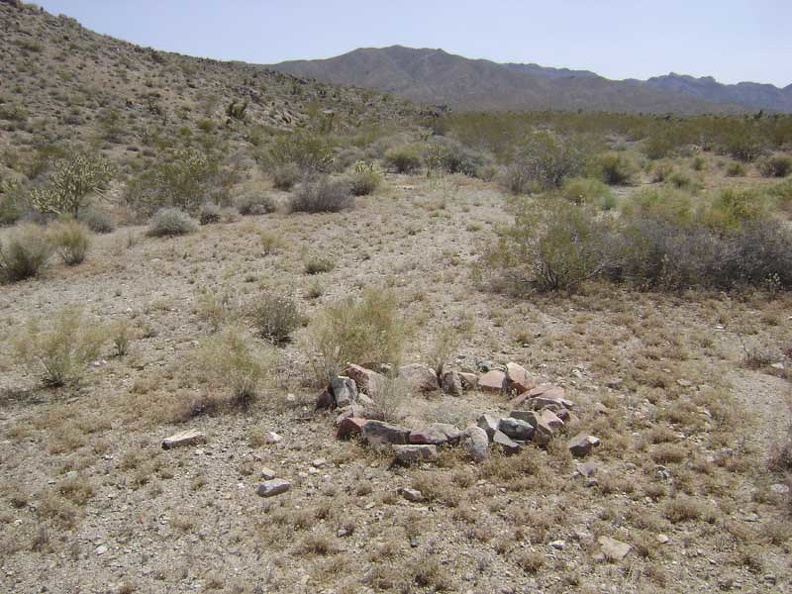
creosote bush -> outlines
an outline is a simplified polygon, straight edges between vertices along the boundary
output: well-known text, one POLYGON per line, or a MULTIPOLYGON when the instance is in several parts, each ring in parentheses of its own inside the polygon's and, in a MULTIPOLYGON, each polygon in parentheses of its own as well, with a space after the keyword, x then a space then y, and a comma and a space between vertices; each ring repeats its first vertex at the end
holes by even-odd
POLYGON ((46 325, 49 330, 43 329, 40 320, 33 318, 29 320, 23 331, 19 333, 14 342, 15 354, 20 361, 28 365, 34 373, 40 374, 45 385, 58 386, 81 379, 87 364, 98 357, 102 345, 106 338, 106 330, 94 322, 85 319, 78 308, 66 308, 46 325))
POLYGON ((272 172, 273 184, 276 189, 287 191, 291 190, 300 180, 302 176, 302 173, 298 165, 290 162, 291 163, 279 164, 273 167, 272 172))
POLYGON ((317 213, 322 212, 338 212, 352 206, 353 198, 349 184, 343 180, 335 180, 325 175, 318 178, 304 181, 296 189, 290 201, 290 211, 295 212, 317 213))
POLYGON ((188 213, 178 208, 163 208, 156 212, 152 217, 148 228, 146 234, 153 237, 174 236, 189 234, 193 232, 198 228, 195 220, 190 217, 188 213))
POLYGON ((638 167, 624 154, 619 152, 609 152, 598 156, 596 160, 596 167, 600 174, 602 181, 609 185, 626 185, 631 183, 638 167))
POLYGON ((90 233, 88 227, 84 224, 73 219, 69 218, 54 222, 49 226, 47 234, 51 244, 61 257, 66 265, 70 266, 79 264, 84 261, 90 242, 90 233))
POLYGON ((381 289, 368 289, 360 299, 348 299, 328 305, 312 322, 308 330, 307 346, 318 381, 322 385, 331 377, 342 371, 346 364, 351 362, 363 364, 376 363, 398 365, 409 331, 408 325, 399 313, 397 301, 394 294, 381 289))
POLYGON ((758 163, 758 167, 761 174, 766 177, 785 177, 791 173, 792 173, 792 158, 786 155, 773 155, 760 159, 758 163))
POLYGON ((359 196, 370 195, 378 188, 382 181, 382 175, 373 163, 364 161, 358 161, 352 166, 352 170, 348 173, 347 177, 351 191, 354 196, 359 196))
POLYGON ((37 276, 47 261, 51 252, 51 247, 45 236, 43 229, 34 225, 25 225, 9 233, 4 240, 0 240, 0 282, 5 283, 15 282, 37 276))
POLYGON ((420 169, 422 165, 422 161, 420 148, 416 145, 409 145, 392 148, 385 152, 385 162, 388 168, 400 174, 410 174, 414 173, 420 169))
POLYGON ((616 205, 616 199, 611 189, 604 183, 598 179, 586 178, 573 178, 565 181, 561 194, 568 201, 578 205, 585 204, 593 205, 603 210, 612 210, 616 205))

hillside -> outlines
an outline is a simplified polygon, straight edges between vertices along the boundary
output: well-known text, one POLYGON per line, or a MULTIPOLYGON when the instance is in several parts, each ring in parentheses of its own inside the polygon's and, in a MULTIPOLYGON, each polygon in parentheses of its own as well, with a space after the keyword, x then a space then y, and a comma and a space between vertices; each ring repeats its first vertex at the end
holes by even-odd
POLYGON ((539 109, 586 110, 692 114, 697 113, 732 113, 736 111, 766 109, 782 111, 792 111, 792 89, 745 83, 738 85, 723 85, 711 81, 703 92, 699 84, 673 85, 674 77, 663 77, 645 82, 635 80, 613 81, 587 71, 545 68, 532 64, 500 64, 485 60, 475 60, 451 54, 439 49, 415 49, 398 46, 359 49, 331 59, 293 61, 272 65, 275 69, 320 81, 374 88, 423 103, 447 104, 457 109, 470 110, 535 110, 539 109))
POLYGON ((51 15, 31 5, 4 2, 0 4, 0 78, 0 127, 3 131, 0 149, 62 142, 82 142, 103 148, 136 152, 176 137, 212 135, 237 141, 249 141, 273 131, 322 125, 342 130, 413 113, 409 105, 369 92, 316 83, 251 65, 194 58, 138 46, 89 31, 72 18, 51 15))

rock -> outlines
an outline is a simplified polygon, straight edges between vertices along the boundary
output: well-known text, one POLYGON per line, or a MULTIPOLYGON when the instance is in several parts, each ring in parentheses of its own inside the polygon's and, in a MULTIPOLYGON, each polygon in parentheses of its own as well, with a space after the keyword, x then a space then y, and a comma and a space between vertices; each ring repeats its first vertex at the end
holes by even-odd
POLYGON ((399 367, 399 376, 407 383, 411 390, 418 392, 429 392, 436 391, 439 387, 438 379, 435 371, 428 366, 423 364, 412 364, 399 367))
POLYGON ((441 423, 435 423, 424 429, 411 432, 409 436, 409 443, 414 444, 428 444, 441 445, 447 443, 458 443, 461 432, 453 425, 441 423))
POLYGON ((612 561, 622 561, 630 551, 632 547, 628 544, 622 542, 606 536, 602 536, 597 539, 602 553, 607 560, 612 561))
POLYGON ((275 432, 271 431, 265 434, 264 439, 265 443, 273 444, 281 442, 283 438, 275 432))
POLYGON ((320 468, 326 465, 327 464, 327 460, 323 458, 317 458, 312 461, 311 464, 314 468, 320 468))
POLYGON ((409 439, 410 431, 406 429, 389 424, 382 421, 368 420, 360 427, 361 438, 363 442, 370 446, 375 446, 391 444, 407 444, 409 439))
POLYGON ((286 492, 290 489, 291 485, 289 481, 282 479, 272 479, 260 484, 257 491, 258 495, 265 497, 272 497, 286 492))
POLYGON ((483 462, 489 458, 489 438, 485 430, 477 426, 465 429, 462 433, 460 439, 460 445, 462 448, 474 462, 479 463, 483 462))
POLYGON ((782 483, 775 483, 770 486, 770 490, 774 493, 784 495, 788 494, 790 491, 790 487, 782 483))
POLYGON ((368 420, 368 419, 356 417, 345 417, 338 425, 336 435, 338 439, 348 439, 353 436, 360 435, 362 427, 368 420))
POLYGON ((656 536, 656 539, 658 543, 662 544, 666 544, 670 542, 670 538, 666 535, 661 533, 656 536))
POLYGON ((317 396, 315 402, 315 409, 318 410, 332 408, 335 404, 334 399, 329 389, 325 387, 317 396))
POLYGON ((595 474, 597 470, 597 466, 595 462, 591 460, 576 465, 576 471, 582 476, 586 478, 590 478, 595 474))
POLYGON ((353 404, 357 398, 357 387, 355 383, 351 378, 344 376, 337 376, 330 380, 329 390, 333 397, 334 402, 337 407, 344 407, 353 404))
POLYGON ((462 389, 473 389, 477 387, 478 383, 478 376, 474 373, 463 372, 459 372, 459 377, 462 383, 462 389))
POLYGON ((549 543, 549 546, 557 550, 561 550, 561 551, 565 550, 566 546, 566 542, 563 540, 556 540, 549 543))
POLYGON ((578 457, 584 457, 590 453, 593 448, 599 445, 600 441, 599 439, 584 432, 581 432, 570 439, 568 443, 568 448, 573 456, 578 457))
POLYGON ((485 415, 481 415, 477 421, 477 426, 486 432, 489 440, 492 442, 493 436, 498 429, 499 420, 493 416, 488 414, 483 414, 485 415))
POLYGON ((263 467, 261 470, 261 477, 266 481, 272 480, 272 479, 276 478, 277 475, 275 471, 268 467, 263 467))
POLYGON ((564 425, 564 422, 551 411, 546 409, 534 412, 535 418, 535 430, 533 438, 534 442, 541 446, 546 446, 549 442, 564 425))
POLYGON ((507 435, 500 431, 496 431, 493 436, 492 443, 501 448, 505 455, 513 455, 519 453, 521 449, 520 445, 512 440, 507 435))
POLYGON ((500 419, 498 426, 498 430, 513 440, 527 441, 531 440, 535 431, 534 427, 528 422, 510 417, 500 419))
POLYGON ((463 385, 461 375, 456 371, 448 371, 443 374, 441 381, 441 387, 443 392, 450 395, 457 396, 462 395, 463 385))
POLYGON ((392 445, 396 457, 395 462, 401 465, 408 466, 416 463, 433 461, 437 459, 438 454, 436 445, 426 445, 428 444, 416 445, 392 445))
POLYGON ((420 502, 424 500, 423 495, 421 491, 415 489, 403 488, 397 489, 397 493, 403 496, 407 500, 413 502, 420 502))
POLYGON ((483 391, 496 392, 502 392, 506 386, 506 373, 499 370, 490 370, 478 378, 478 388, 483 391))
POLYGON ((337 427, 345 418, 354 417, 376 420, 383 420, 384 415, 379 406, 364 395, 359 394, 358 398, 358 402, 344 408, 336 415, 335 423, 337 427))
POLYGON ((377 372, 362 366, 350 364, 345 371, 344 375, 354 380, 357 386, 358 390, 364 392, 370 396, 377 396, 382 389, 386 380, 385 376, 377 372))
POLYGON ((206 438, 204 433, 194 430, 186 430, 167 437, 162 442, 162 448, 166 450, 177 447, 194 445, 205 442, 206 438))
POLYGON ((105 545, 100 545, 93 551, 97 555, 102 555, 108 551, 108 547, 105 545))
POLYGON ((552 410, 560 409, 571 410, 574 406, 574 402, 565 398, 552 398, 542 394, 541 396, 531 397, 529 401, 530 403, 530 408, 534 410, 540 410, 544 408, 549 408, 552 410))
POLYGON ((519 394, 523 393, 535 387, 536 383, 531 377, 526 369, 517 363, 509 362, 506 366, 507 389, 514 391, 519 394))

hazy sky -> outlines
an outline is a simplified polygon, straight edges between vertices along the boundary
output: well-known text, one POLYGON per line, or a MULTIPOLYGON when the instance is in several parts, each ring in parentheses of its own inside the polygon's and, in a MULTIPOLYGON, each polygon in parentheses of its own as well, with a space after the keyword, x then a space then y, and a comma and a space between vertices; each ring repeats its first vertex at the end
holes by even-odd
POLYGON ((792 83, 792 0, 527 0, 390 0, 40 0, 36 2, 50 12, 72 16, 88 28, 146 46, 198 56, 262 63, 332 57, 359 47, 382 47, 395 44, 442 49, 468 57, 592 70, 608 78, 642 78, 674 72, 699 76, 710 75, 727 84, 747 80, 785 86, 792 83))

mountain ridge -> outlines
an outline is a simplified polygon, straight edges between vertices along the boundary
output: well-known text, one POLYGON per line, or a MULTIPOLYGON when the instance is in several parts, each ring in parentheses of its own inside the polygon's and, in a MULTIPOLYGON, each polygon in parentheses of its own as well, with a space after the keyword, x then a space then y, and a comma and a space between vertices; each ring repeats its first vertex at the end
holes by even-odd
POLYGON ((417 48, 395 45, 382 48, 359 48, 338 56, 319 60, 294 60, 266 66, 273 69, 325 82, 373 88, 422 103, 443 103, 462 110, 560 109, 565 110, 585 109, 615 111, 672 112, 685 114, 713 112, 728 113, 761 110, 792 112, 792 84, 782 89, 766 83, 743 82, 732 85, 720 83, 712 77, 696 77, 671 73, 644 81, 635 79, 611 80, 591 71, 541 66, 537 64, 501 63, 456 55, 441 49, 417 48))

